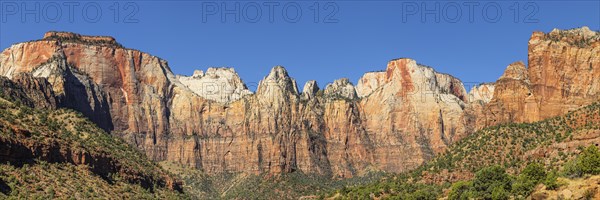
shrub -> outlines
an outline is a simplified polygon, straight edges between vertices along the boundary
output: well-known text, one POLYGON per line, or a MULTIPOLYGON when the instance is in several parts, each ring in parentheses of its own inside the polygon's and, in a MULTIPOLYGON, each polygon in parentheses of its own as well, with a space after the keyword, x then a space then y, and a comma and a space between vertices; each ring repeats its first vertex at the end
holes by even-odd
POLYGON ((600 152, 597 146, 591 145, 582 152, 580 154, 578 157, 577 161, 577 165, 584 174, 590 174, 595 175, 600 174, 600 152))
POLYGON ((592 145, 582 150, 582 151, 577 157, 577 158, 571 161, 566 163, 563 169, 564 175, 575 177, 579 177, 585 174, 590 174, 595 175, 600 174, 600 152, 596 146, 592 145))
POLYGON ((517 179, 513 182, 512 187, 512 191, 511 191, 514 195, 519 196, 519 195, 525 197, 529 195, 537 183, 533 180, 529 179, 526 175, 522 174, 517 177, 517 179))
POLYGON ((552 190, 557 190, 560 185, 558 182, 557 177, 558 179, 558 174, 555 169, 552 172, 548 173, 543 183, 546 187, 547 189, 552 190))
POLYGON ((478 196, 485 198, 483 199, 488 199, 492 198, 493 190, 500 190, 495 188, 501 188, 505 191, 511 189, 511 180, 507 173, 506 175, 505 169, 497 165, 495 165, 488 167, 484 168, 477 172, 473 181, 473 188, 476 192, 478 196))
POLYGON ((540 182, 546 178, 546 174, 545 169, 543 165, 538 163, 532 163, 528 165, 527 165, 523 171, 522 170, 521 175, 525 176, 525 178, 529 179, 536 183, 536 184, 540 182))
POLYGON ((491 195, 491 199, 494 200, 504 200, 509 199, 509 194, 505 189, 505 188, 501 186, 497 186, 493 188, 491 195))
POLYGON ((451 190, 448 197, 449 200, 466 200, 472 198, 472 182, 468 181, 458 181, 452 185, 451 190))

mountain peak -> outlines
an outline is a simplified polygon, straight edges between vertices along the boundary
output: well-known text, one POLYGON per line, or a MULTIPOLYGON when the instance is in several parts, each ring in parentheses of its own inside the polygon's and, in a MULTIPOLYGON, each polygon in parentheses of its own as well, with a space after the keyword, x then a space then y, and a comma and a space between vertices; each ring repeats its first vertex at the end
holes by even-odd
POLYGON ((282 66, 278 66, 280 65, 273 67, 267 77, 270 79, 274 80, 285 79, 290 78, 286 69, 282 66))
POLYGON ((335 80, 333 83, 328 84, 325 88, 324 94, 328 96, 335 97, 340 97, 348 99, 354 99, 358 98, 354 85, 350 82, 348 78, 343 78, 335 80))
POLYGON ((319 88, 317 82, 314 80, 310 80, 306 82, 303 88, 302 95, 303 98, 306 99, 313 99, 319 90, 319 88))
POLYGON ((527 69, 526 69, 525 65, 522 61, 518 61, 513 63, 512 63, 509 65, 508 66, 504 72, 504 74, 499 78, 502 79, 509 79, 524 80, 528 79, 527 69))
POLYGON ((583 27, 565 30, 556 29, 556 28, 552 30, 549 34, 551 35, 556 34, 563 34, 563 35, 567 34, 583 36, 585 38, 591 38, 597 35, 598 33, 598 32, 590 30, 589 27, 585 26, 583 26, 583 27))
POLYGON ((287 70, 282 66, 276 66, 271 69, 269 74, 260 82, 256 93, 262 93, 270 91, 274 91, 273 89, 277 90, 293 92, 291 93, 295 94, 299 93, 297 88, 296 81, 288 75, 287 70))
POLYGON ((208 68, 206 72, 199 70, 195 70, 193 75, 191 77, 183 76, 179 76, 179 81, 199 96, 222 103, 227 103, 235 101, 251 93, 233 68, 219 67, 221 68, 208 68))

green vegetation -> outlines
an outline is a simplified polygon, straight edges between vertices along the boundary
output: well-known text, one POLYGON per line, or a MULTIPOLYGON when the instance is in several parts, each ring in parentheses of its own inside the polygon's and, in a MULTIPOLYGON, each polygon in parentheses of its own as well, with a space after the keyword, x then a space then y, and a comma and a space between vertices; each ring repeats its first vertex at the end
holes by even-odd
MULTIPOLYGON (((482 199, 508 199, 511 197, 520 197, 520 198, 529 196, 536 185, 537 185, 548 178, 542 165, 535 163, 528 165, 519 176, 513 177, 506 173, 503 167, 496 165, 484 168, 477 172, 475 178, 471 181, 460 181, 452 185, 448 198, 452 200, 457 199, 484 198, 482 199)), ((553 177, 555 182, 556 177, 553 177)))
POLYGON ((79 198, 89 199, 121 198, 146 199, 152 198, 171 199, 178 199, 187 198, 184 194, 169 188, 172 177, 135 148, 130 146, 119 138, 113 137, 85 118, 80 113, 65 109, 53 110, 36 109, 29 107, 0 98, 0 151, 9 153, 0 157, 0 199, 20 199, 79 198))
POLYGON ((600 157, 597 147, 593 146, 576 151, 558 150, 554 154, 543 156, 535 156, 539 149, 553 149, 555 144, 569 142, 588 133, 589 130, 598 130, 600 122, 600 104, 595 103, 564 115, 534 123, 506 124, 486 128, 470 135, 454 144, 443 154, 437 156, 432 160, 424 165, 410 172, 386 177, 378 182, 361 186, 346 188, 331 193, 326 196, 341 199, 350 199, 362 197, 379 198, 420 199, 415 196, 425 189, 431 198, 437 198, 447 195, 449 199, 467 199, 471 198, 496 199, 524 198, 530 195, 536 185, 543 184, 550 190, 559 188, 561 184, 556 179, 561 175, 576 177, 586 174, 594 175, 600 172, 600 157), (449 193, 436 192, 449 189, 449 193), (472 180, 465 180, 472 176, 472 180))
POLYGON ((495 165, 490 167, 484 168, 476 173, 475 179, 473 181, 473 189, 476 193, 476 195, 486 199, 491 199, 492 195, 498 197, 507 193, 506 191, 509 190, 510 192, 511 184, 511 178, 506 174, 505 169, 499 166, 495 165))
POLYGON ((584 149, 577 157, 577 158, 567 163, 563 170, 564 174, 571 177, 580 177, 585 174, 596 175, 600 174, 600 152, 598 147, 592 145, 584 149))
POLYGON ((568 44, 576 46, 580 48, 587 48, 592 46, 591 44, 599 40, 600 40, 600 33, 596 31, 596 35, 588 37, 582 37, 578 35, 577 36, 573 36, 573 34, 579 34, 573 29, 569 29, 571 30, 564 30, 560 31, 557 33, 552 33, 546 34, 546 37, 552 41, 555 42, 563 41, 568 43, 568 44))
POLYGON ((364 185, 379 180, 387 174, 379 173, 368 173, 363 176, 346 179, 334 180, 328 177, 296 172, 278 175, 260 174, 259 175, 240 173, 223 173, 209 176, 202 172, 194 169, 169 162, 161 162, 160 165, 166 170, 179 176, 184 183, 183 189, 184 193, 188 194, 196 199, 296 199, 303 196, 321 197, 333 190, 342 190, 350 186, 364 185))

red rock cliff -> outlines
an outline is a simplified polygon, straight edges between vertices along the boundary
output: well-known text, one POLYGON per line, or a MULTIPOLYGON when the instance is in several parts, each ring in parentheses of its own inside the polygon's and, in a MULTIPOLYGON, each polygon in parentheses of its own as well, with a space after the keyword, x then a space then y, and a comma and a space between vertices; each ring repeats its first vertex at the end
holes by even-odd
POLYGON ((492 97, 486 96, 485 101, 469 102, 469 97, 461 81, 449 75, 439 73, 410 59, 397 59, 389 62, 385 71, 366 73, 355 87, 346 79, 340 79, 320 91, 315 81, 308 82, 300 94, 296 83, 283 67, 274 67, 260 83, 255 94, 251 94, 233 70, 222 69, 227 77, 211 76, 209 80, 217 80, 226 85, 218 88, 232 88, 221 95, 213 93, 215 88, 206 89, 204 75, 189 77, 177 77, 171 71, 166 61, 142 52, 121 47, 114 39, 80 36, 76 34, 50 33, 42 40, 16 44, 0 53, 0 74, 13 79, 24 73, 47 80, 51 86, 56 106, 77 109, 104 129, 136 146, 154 160, 170 160, 199 168, 209 173, 231 172, 276 173, 298 171, 343 177, 349 177, 371 170, 401 172, 418 166, 477 128, 506 121, 531 121, 562 113, 597 99, 597 82, 594 78, 600 76, 597 32, 583 31, 557 32, 565 36, 559 40, 552 34, 534 33, 530 42, 530 67, 526 68, 523 63, 513 63, 495 84, 492 97))

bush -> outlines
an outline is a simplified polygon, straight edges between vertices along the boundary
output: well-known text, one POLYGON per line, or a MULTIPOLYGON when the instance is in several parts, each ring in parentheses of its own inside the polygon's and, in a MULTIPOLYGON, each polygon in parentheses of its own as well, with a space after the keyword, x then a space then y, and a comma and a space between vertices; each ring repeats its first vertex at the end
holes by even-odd
POLYGON ((505 189, 505 188, 501 186, 496 186, 498 187, 494 187, 492 191, 491 198, 493 200, 504 200, 509 199, 509 194, 505 189))
POLYGON ((528 196, 536 185, 540 183, 546 179, 546 175, 545 168, 541 164, 537 163, 531 163, 525 167, 525 168, 512 184, 512 193, 516 195, 520 195, 524 197, 528 196))
POLYGON ((529 179, 525 175, 521 174, 517 178, 513 183, 511 192, 516 196, 521 196, 525 197, 529 195, 534 187, 535 187, 537 183, 533 180, 529 179))
POLYGON ((476 173, 475 178, 473 182, 473 189, 476 191, 477 195, 485 199, 491 199, 492 197, 493 190, 500 190, 499 187, 505 191, 511 189, 511 180, 507 173, 506 175, 505 169, 497 165, 493 166, 487 167, 482 169, 476 173))
POLYGON ((577 158, 565 164, 563 171, 565 175, 575 177, 580 177, 586 174, 590 174, 595 175, 600 174, 600 152, 596 146, 592 145, 582 150, 582 151, 577 157, 577 158))
POLYGON ((560 184, 559 184, 557 179, 558 177, 558 173, 554 170, 548 174, 543 182, 543 183, 546 187, 546 188, 550 190, 554 190, 558 189, 559 186, 560 188, 560 184))
POLYGON ((524 177, 536 183, 536 184, 539 183, 546 178, 546 174, 545 169, 543 165, 538 163, 532 163, 528 165, 527 165, 523 171, 521 173, 524 177))
POLYGON ((597 146, 591 145, 582 152, 580 154, 578 157, 577 162, 577 167, 585 174, 590 174, 595 175, 600 174, 600 152, 597 146))
POLYGON ((452 185, 451 190, 448 197, 449 200, 465 200, 469 199, 473 197, 472 192, 472 182, 468 181, 458 181, 452 185))

